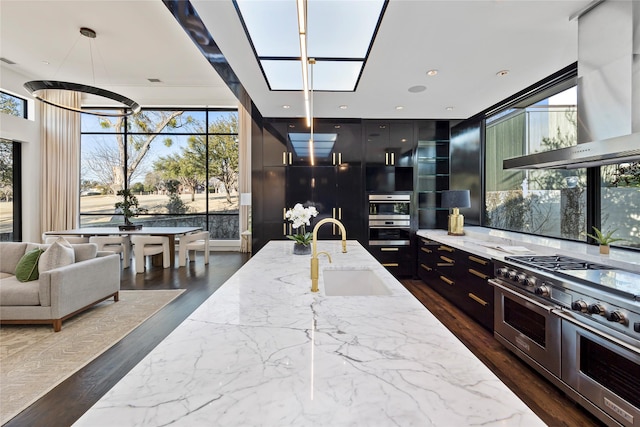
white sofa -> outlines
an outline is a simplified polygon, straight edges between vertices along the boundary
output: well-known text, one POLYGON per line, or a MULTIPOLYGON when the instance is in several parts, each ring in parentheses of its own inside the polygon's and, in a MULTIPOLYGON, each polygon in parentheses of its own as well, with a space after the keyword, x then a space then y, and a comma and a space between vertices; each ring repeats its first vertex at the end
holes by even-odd
POLYGON ((95 243, 72 244, 75 256, 75 262, 40 273, 38 279, 21 283, 15 276, 16 266, 26 252, 38 247, 45 249, 50 245, 21 242, 0 242, 0 324, 29 324, 52 323, 55 332, 61 331, 63 321, 97 303, 112 297, 117 301, 120 288, 120 256, 111 252, 98 252, 95 243))

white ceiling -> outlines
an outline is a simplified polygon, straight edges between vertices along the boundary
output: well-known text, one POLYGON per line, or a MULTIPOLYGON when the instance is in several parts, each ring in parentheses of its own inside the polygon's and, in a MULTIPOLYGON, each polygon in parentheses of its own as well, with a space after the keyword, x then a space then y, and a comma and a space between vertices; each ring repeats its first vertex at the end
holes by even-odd
MULTIPOLYGON (((338 118, 468 118, 577 60, 577 21, 570 21, 569 16, 590 2, 586 0, 541 1, 505 0, 432 1, 428 0, 390 0, 375 42, 356 91, 352 93, 315 92, 314 97, 314 116, 338 118), (408 88, 422 84, 428 88, 421 93, 410 93, 408 88), (435 78, 425 74, 430 69, 440 70, 435 78), (507 69, 509 74, 500 78, 495 73, 507 69)), ((236 106, 236 99, 160 0, 62 1, 0 0, 0 56, 16 63, 2 66, 31 79, 64 80, 103 87, 133 99, 143 106, 236 106), (79 35, 79 27, 95 29, 93 72, 85 38, 79 35), (147 78, 159 78, 163 83, 149 83, 147 78)), ((266 117, 295 117, 304 115, 302 92, 269 92, 231 0, 190 0, 259 110, 266 117)), ((102 100, 90 100, 95 105, 103 104, 102 100)))

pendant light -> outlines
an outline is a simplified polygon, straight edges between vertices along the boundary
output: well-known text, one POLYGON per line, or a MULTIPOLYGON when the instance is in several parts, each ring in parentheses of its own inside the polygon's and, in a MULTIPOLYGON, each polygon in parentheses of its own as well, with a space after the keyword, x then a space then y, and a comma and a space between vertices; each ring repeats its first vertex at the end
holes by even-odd
MULTIPOLYGON (((23 86, 32 96, 40 101, 53 106, 74 112, 90 114, 100 116, 121 117, 130 115, 138 112, 142 109, 139 104, 123 95, 90 85, 53 80, 35 80, 26 82, 23 86), (115 101, 122 104, 127 108, 115 112, 94 110, 77 108, 73 106, 58 103, 48 100, 42 96, 41 90, 59 90, 80 92, 105 98, 115 101)), ((96 39, 96 32, 89 28, 83 27, 79 29, 81 35, 90 39, 96 39)), ((92 73, 95 81, 93 58, 91 53, 91 63, 92 73)))

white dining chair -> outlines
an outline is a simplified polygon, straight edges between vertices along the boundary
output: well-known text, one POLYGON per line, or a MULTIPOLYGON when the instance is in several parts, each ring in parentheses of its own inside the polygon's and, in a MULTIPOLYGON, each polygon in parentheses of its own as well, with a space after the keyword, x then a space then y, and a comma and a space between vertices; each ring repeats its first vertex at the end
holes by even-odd
POLYGON ((204 263, 209 264, 209 253, 210 249, 209 240, 209 231, 197 232, 199 233, 188 234, 180 237, 179 244, 179 251, 178 256, 179 262, 179 266, 185 266, 188 258, 191 261, 195 261, 195 251, 204 251, 204 263))
POLYGON ((169 268, 171 264, 170 259, 170 253, 169 238, 165 236, 132 236, 131 240, 133 244, 133 248, 135 259, 135 265, 136 273, 143 273, 145 269, 145 257, 154 255, 163 254, 163 268, 169 268))
POLYGON ((43 234, 42 239, 45 244, 51 244, 55 242, 59 237, 63 237, 67 241, 72 244, 85 243, 89 243, 89 237, 78 236, 56 235, 47 235, 43 234))
POLYGON ((131 240, 128 236, 125 235, 121 236, 91 236, 88 242, 97 244, 98 248, 98 251, 111 251, 120 254, 123 262, 123 268, 130 268, 130 258, 131 240))

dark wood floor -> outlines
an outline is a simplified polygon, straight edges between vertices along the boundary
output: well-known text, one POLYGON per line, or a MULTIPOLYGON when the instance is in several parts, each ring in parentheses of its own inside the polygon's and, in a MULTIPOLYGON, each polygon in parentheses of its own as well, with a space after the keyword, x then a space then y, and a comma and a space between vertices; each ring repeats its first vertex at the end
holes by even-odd
MULTIPOLYGON (((132 269, 123 270, 121 289, 187 289, 184 294, 148 320, 117 344, 10 421, 4 425, 10 427, 38 426, 57 427, 70 426, 191 313, 247 261, 248 256, 238 253, 216 253, 207 268, 200 257, 186 268, 163 269, 155 266, 145 273, 136 275, 132 269)), ((601 426, 599 422, 499 344, 491 334, 418 280, 403 280, 403 284, 484 363, 536 413, 549 426, 601 426)))

